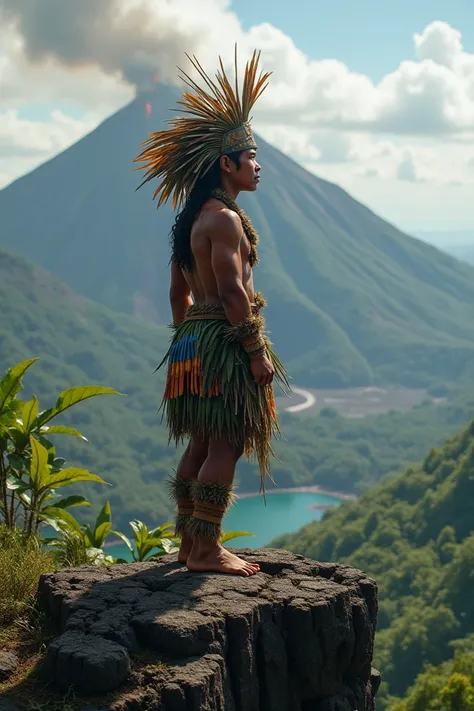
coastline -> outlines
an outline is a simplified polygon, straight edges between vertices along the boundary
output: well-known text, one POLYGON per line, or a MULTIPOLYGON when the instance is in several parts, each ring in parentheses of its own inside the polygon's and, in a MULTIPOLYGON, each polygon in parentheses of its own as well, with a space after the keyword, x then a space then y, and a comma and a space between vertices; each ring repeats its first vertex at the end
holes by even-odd
MULTIPOLYGON (((340 492, 332 490, 316 485, 308 485, 308 486, 281 488, 279 487, 274 489, 266 490, 264 494, 269 495, 291 493, 314 493, 332 497, 341 500, 351 500, 355 501, 359 498, 356 494, 352 494, 345 492, 340 492)), ((242 492, 237 489, 237 494, 238 498, 255 498, 262 495, 257 491, 249 492, 242 492)))
MULTIPOLYGON (((294 493, 313 493, 331 497, 338 501, 354 501, 358 500, 359 496, 349 493, 336 491, 316 485, 310 485, 298 487, 280 487, 269 490, 264 493, 270 495, 294 493)), ((334 508, 337 504, 336 502, 318 503, 311 504, 308 508, 316 510, 326 510, 330 508, 334 508)), ((246 492, 241 492, 237 489, 237 499, 254 498, 262 496, 258 491, 246 492)), ((116 547, 122 544, 117 537, 117 540, 106 542, 103 547, 104 549, 116 547)))

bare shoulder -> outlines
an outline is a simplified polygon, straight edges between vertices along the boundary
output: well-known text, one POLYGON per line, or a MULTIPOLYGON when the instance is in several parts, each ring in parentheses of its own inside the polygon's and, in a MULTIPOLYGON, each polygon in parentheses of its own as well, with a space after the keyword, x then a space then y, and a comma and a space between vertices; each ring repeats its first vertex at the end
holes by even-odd
POLYGON ((211 240, 234 241, 240 241, 243 234, 243 230, 240 217, 233 211, 224 206, 218 200, 211 200, 206 207, 206 225, 209 236, 211 240))

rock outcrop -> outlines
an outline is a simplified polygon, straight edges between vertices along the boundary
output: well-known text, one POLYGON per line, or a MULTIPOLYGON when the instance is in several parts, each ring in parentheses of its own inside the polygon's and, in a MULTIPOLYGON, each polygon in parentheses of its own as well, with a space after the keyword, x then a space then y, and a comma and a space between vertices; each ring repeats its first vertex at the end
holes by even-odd
POLYGON ((42 577, 38 599, 60 633, 48 649, 47 668, 56 686, 63 689, 74 687, 78 693, 99 694, 123 686, 123 695, 106 709, 162 711, 374 711, 374 697, 381 678, 371 666, 377 610, 377 585, 360 571, 345 566, 318 563, 282 550, 239 551, 245 557, 259 563, 263 572, 250 578, 190 573, 170 555, 159 562, 69 569, 42 577), (145 652, 149 664, 139 667, 145 652))

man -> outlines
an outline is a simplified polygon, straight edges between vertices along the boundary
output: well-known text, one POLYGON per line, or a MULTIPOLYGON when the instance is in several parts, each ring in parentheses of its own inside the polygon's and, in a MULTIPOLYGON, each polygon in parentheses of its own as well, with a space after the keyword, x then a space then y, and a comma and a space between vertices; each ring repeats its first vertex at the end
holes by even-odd
POLYGON ((257 456, 263 490, 265 474, 270 472, 271 437, 279 432, 272 385, 274 375, 282 384, 287 384, 285 372, 264 332, 264 323, 260 311, 265 302, 262 296, 254 292, 252 269, 257 263, 257 235, 249 219, 235 201, 241 191, 256 191, 260 178, 260 167, 257 161, 257 148, 248 119, 250 110, 267 85, 268 73, 256 77, 260 54, 255 52, 245 70, 242 95, 230 85, 221 62, 216 84, 212 82, 195 59, 191 61, 209 89, 209 94, 183 73, 182 79, 195 91, 186 91, 180 104, 185 115, 171 120, 171 128, 151 134, 136 161, 142 162, 147 172, 143 183, 158 176, 161 181, 155 193, 159 206, 173 194, 173 207, 185 201, 171 231, 172 243, 170 298, 174 332, 170 348, 159 367, 167 361, 168 373, 163 402, 171 438, 178 442, 189 436, 189 442, 171 482, 171 493, 177 504, 176 533, 182 537, 179 559, 192 571, 214 571, 248 576, 258 572, 259 566, 239 558, 220 544, 222 518, 233 500, 232 487, 236 464, 242 454, 257 456))

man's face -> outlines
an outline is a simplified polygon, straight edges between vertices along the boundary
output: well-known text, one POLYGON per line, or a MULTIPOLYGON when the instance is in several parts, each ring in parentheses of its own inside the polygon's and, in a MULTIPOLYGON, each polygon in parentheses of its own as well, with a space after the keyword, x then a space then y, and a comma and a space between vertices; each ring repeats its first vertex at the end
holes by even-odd
POLYGON ((257 149, 249 149, 244 151, 240 155, 240 169, 235 168, 232 173, 232 178, 235 182, 239 190, 244 191, 254 191, 257 189, 260 179, 260 174, 261 168, 257 161, 257 149))

